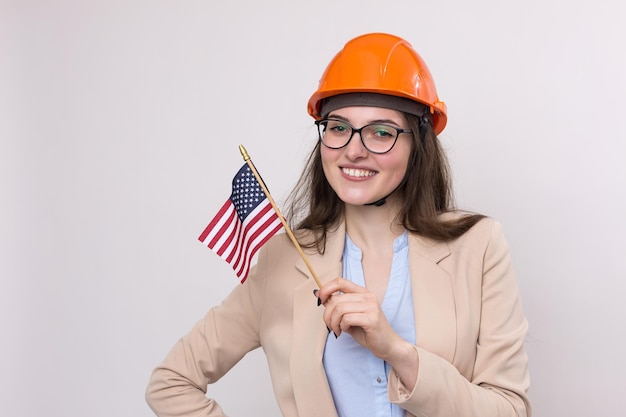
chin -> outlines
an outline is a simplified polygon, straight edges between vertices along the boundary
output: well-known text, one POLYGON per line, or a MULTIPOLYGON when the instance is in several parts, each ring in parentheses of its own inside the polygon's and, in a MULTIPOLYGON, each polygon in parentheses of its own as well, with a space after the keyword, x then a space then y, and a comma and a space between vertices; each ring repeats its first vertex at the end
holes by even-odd
POLYGON ((389 195, 394 189, 384 190, 377 189, 376 195, 372 193, 373 189, 379 187, 363 187, 359 188, 355 187, 336 188, 336 192, 340 200, 346 204, 356 206, 363 206, 377 201, 389 195))
POLYGON ((371 196, 365 197, 360 196, 358 197, 346 198, 342 198, 340 197, 343 202, 347 205, 358 206, 364 206, 372 203, 373 202, 378 201, 378 200, 383 197, 375 197, 371 196))

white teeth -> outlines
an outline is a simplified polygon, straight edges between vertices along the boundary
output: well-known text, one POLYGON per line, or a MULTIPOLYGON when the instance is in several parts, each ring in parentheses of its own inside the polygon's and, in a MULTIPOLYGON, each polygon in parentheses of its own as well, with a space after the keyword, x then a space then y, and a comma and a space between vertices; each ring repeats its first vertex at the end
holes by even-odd
POLYGON ((375 172, 367 170, 359 169, 346 168, 342 168, 342 171, 347 175, 354 177, 367 177, 372 176, 376 173, 375 172))

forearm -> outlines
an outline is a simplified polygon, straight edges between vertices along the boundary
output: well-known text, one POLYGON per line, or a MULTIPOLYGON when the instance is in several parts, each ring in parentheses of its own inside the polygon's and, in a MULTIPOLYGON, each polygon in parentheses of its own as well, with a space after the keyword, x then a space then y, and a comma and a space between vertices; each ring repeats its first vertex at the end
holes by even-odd
POLYGON ((391 366, 393 374, 389 378, 398 378, 404 387, 409 391, 413 391, 414 387, 416 383, 419 369, 419 356, 415 347, 416 346, 404 341, 398 345, 398 349, 391 357, 386 359, 387 363, 391 366))
POLYGON ((146 401, 159 417, 188 416, 199 417, 224 415, 219 405, 213 400, 206 397, 207 385, 217 381, 248 352, 259 345, 258 335, 256 330, 259 313, 251 307, 248 301, 247 287, 243 285, 235 288, 222 304, 213 308, 184 336, 176 343, 164 360, 153 372, 146 393, 146 401))
POLYGON ((504 388, 486 384, 476 384, 463 377, 454 366, 436 355, 421 348, 417 348, 420 360, 419 370, 415 386, 411 388, 405 385, 399 377, 394 378, 390 377, 390 382, 388 387, 390 400, 416 416, 442 417, 452 415, 460 417, 525 417, 530 416, 530 409, 525 394, 512 391, 504 388))
POLYGON ((194 328, 176 343, 161 364, 155 368, 151 376, 146 392, 146 401, 158 417, 174 417, 191 416, 196 417, 219 416, 224 414, 215 401, 206 398, 206 389, 208 384, 218 379, 225 372, 211 359, 220 355, 215 353, 220 349, 210 349, 210 347, 220 346, 220 342, 211 342, 212 337, 207 337, 207 332, 213 333, 207 323, 213 322, 213 315, 210 311, 205 319, 197 323, 194 328))
POLYGON ((154 370, 146 391, 146 401, 155 414, 160 417, 180 417, 184 416, 193 417, 223 416, 224 413, 219 405, 213 400, 206 397, 204 389, 186 377, 170 369, 163 367, 159 367, 154 370))

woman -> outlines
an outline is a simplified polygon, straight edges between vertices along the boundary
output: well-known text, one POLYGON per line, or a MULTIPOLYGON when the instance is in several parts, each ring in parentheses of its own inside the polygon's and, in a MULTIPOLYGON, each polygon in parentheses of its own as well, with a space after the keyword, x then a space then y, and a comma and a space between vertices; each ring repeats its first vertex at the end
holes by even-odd
POLYGON ((446 106, 440 101, 426 65, 408 42, 395 36, 377 33, 364 35, 349 41, 330 63, 308 105, 309 113, 315 118, 320 138, 291 197, 290 215, 299 240, 323 285, 319 290, 293 245, 284 234, 274 236, 261 250, 258 262, 244 285, 239 286, 181 339, 153 374, 147 392, 148 403, 159 416, 218 416, 224 414, 216 401, 205 396, 206 385, 216 381, 253 348, 264 347, 277 400, 283 416, 529 416, 527 357, 523 345, 527 328, 508 251, 498 223, 483 216, 460 212, 452 208, 450 180, 445 157, 436 138, 446 125, 446 106))

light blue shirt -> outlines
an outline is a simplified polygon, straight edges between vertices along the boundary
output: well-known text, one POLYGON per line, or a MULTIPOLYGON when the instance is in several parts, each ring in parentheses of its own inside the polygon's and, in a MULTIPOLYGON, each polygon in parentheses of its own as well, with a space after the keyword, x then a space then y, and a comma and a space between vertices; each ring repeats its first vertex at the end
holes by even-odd
MULTIPOLYGON (((325 345, 323 362, 339 417, 361 417, 365 416, 382 417, 405 417, 405 411, 388 400, 387 387, 390 366, 360 345, 348 334, 343 331, 337 339, 331 331, 325 345)), ((408 235, 406 231, 394 241, 392 266, 387 289, 382 304, 382 310, 394 330, 406 341, 415 344, 415 333, 414 312, 408 261, 408 235)), ((343 257, 343 277, 361 286, 365 286, 362 264, 362 252, 346 235, 343 257)))

